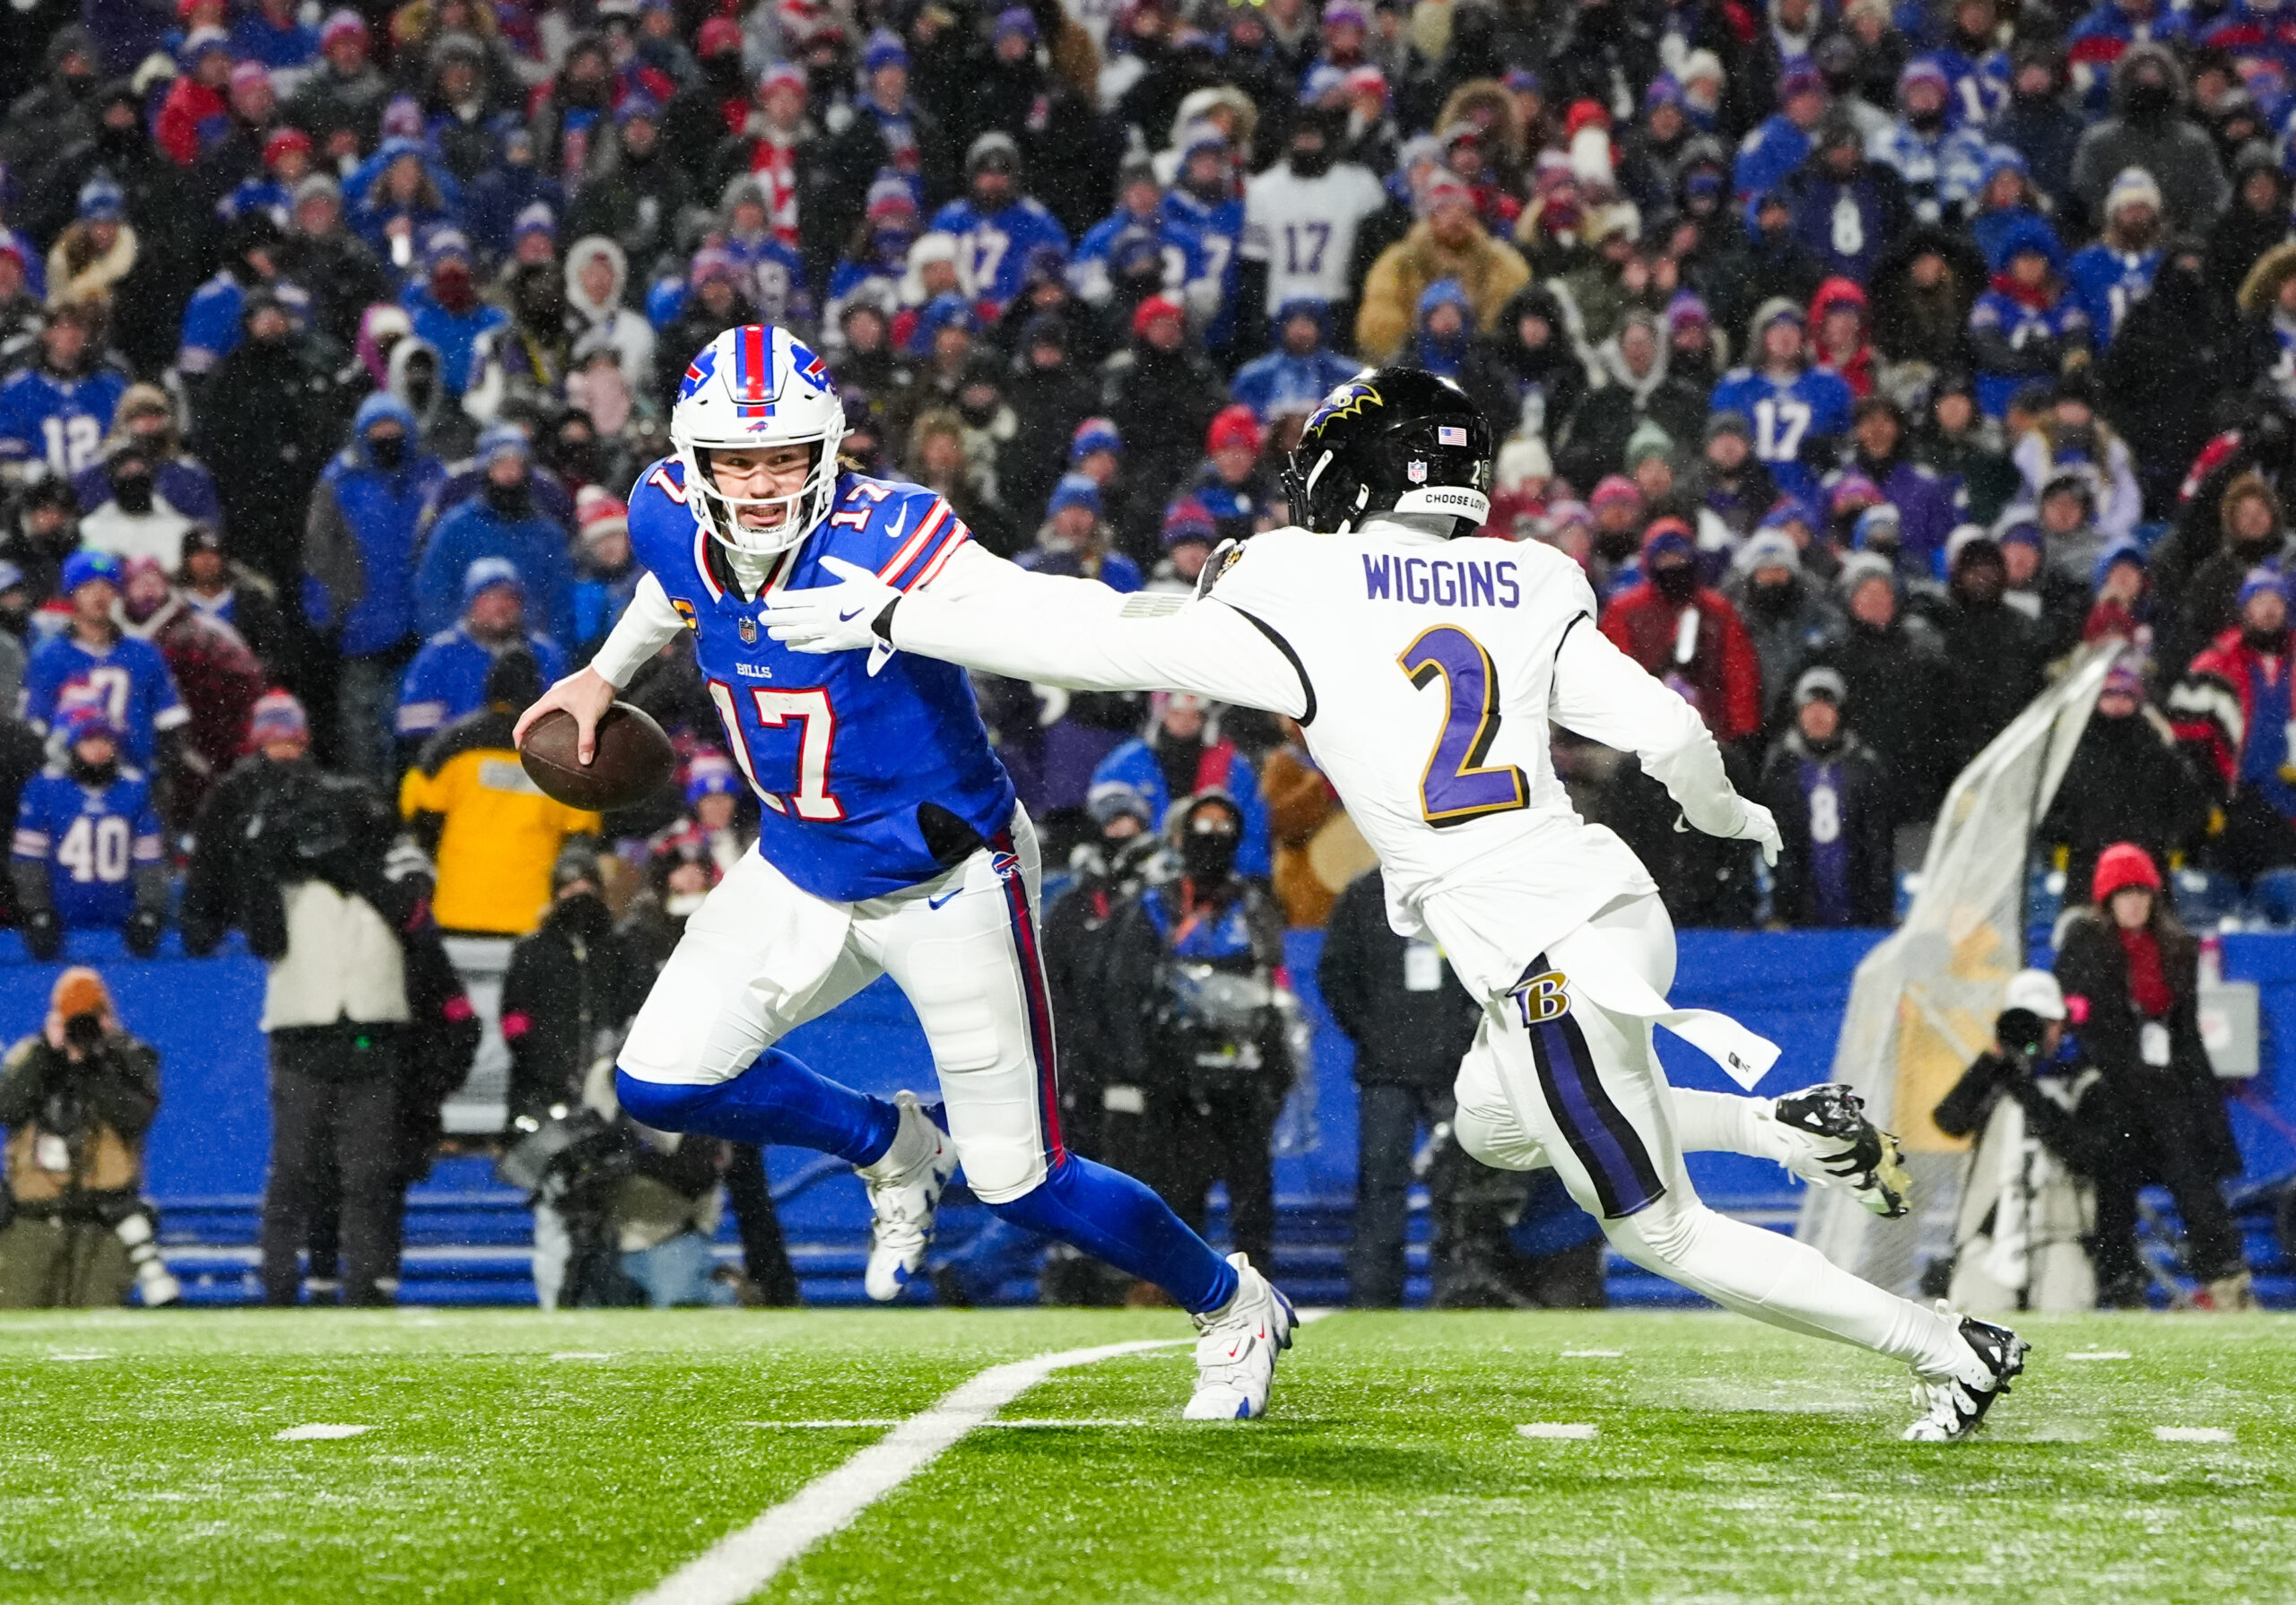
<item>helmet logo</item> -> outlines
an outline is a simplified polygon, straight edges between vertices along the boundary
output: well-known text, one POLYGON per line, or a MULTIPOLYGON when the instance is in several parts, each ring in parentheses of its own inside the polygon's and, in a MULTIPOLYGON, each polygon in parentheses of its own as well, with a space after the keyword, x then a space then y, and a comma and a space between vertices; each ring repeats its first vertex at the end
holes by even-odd
POLYGON ((1373 386, 1361 380, 1350 380, 1335 389, 1313 414, 1303 430, 1303 434, 1309 434, 1342 417, 1360 416, 1367 406, 1383 405, 1383 400, 1373 386))
POLYGON ((1428 466, 1424 460, 1414 458, 1408 462, 1406 467, 1406 477, 1413 484, 1424 485, 1428 478, 1428 466))
POLYGON ((683 374, 677 398, 681 403, 689 400, 715 375, 715 351, 709 348, 704 348, 696 356, 683 374))

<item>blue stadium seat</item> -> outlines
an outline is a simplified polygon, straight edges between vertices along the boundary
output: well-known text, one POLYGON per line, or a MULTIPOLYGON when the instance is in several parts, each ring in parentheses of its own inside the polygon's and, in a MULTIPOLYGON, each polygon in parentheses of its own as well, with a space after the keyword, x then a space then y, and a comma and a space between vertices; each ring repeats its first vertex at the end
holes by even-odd
POLYGON ((2174 872, 2173 889, 2179 918, 2190 928, 2198 931, 2212 930, 2226 919, 2239 916, 2243 900, 2237 882, 2228 876, 2205 870, 2187 868, 2174 872))
POLYGON ((2296 868, 2283 868, 2265 872, 2257 877, 2250 888, 2248 905, 2250 915, 2273 928, 2283 930, 2296 928, 2296 868))

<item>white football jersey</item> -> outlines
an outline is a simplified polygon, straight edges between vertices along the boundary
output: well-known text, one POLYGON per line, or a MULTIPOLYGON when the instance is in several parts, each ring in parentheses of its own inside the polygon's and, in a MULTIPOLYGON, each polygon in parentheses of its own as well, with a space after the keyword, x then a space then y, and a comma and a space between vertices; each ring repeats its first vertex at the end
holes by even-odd
POLYGON ((1387 195, 1377 178, 1359 164, 1340 161, 1318 178, 1300 178, 1283 162, 1251 178, 1247 184, 1241 253, 1245 258, 1268 264, 1266 304, 1271 312, 1292 297, 1311 297, 1332 304, 1346 299, 1356 235, 1362 220, 1384 206, 1387 195))

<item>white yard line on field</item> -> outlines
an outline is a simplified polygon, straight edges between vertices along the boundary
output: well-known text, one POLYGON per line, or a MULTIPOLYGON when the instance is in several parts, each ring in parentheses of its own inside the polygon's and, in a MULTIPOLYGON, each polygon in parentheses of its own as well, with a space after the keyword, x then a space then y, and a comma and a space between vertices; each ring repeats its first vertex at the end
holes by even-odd
MULTIPOLYGON (((818 1542, 842 1530, 976 1428, 990 1423, 996 1411, 1056 1372, 1118 1357, 1179 1346, 1187 1338, 1125 1342, 1050 1353, 988 1368, 970 1378, 927 1410, 899 1422, 883 1437, 731 1534, 636 1600, 632 1605, 739 1605, 818 1542)), ((1298 1312, 1302 1323, 1330 1313, 1317 1309, 1298 1312)))

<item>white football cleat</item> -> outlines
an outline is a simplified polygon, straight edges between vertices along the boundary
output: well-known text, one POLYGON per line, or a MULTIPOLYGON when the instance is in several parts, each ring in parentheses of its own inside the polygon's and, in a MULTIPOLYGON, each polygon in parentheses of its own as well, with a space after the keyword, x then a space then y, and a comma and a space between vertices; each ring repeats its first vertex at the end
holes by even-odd
POLYGON ((946 1133, 909 1091, 902 1090, 893 1097, 900 1111, 900 1127, 892 1148, 924 1153, 925 1157, 896 1173, 874 1177, 861 1172, 873 1212, 872 1240, 865 1274, 865 1292, 873 1301, 888 1302, 899 1297, 921 1270, 935 1231, 937 1201, 958 1164, 957 1151, 946 1133))
MULTIPOLYGON (((1925 1412, 1901 1435, 1907 1442, 1951 1442, 1965 1437, 1979 1426, 1995 1401, 2009 1392, 2013 1380, 2022 1373, 2031 1345, 2008 1329, 1966 1316, 1959 1316, 1959 1334, 1988 1379, 1983 1385, 1953 1378, 1940 1381, 1916 1380, 1913 1390, 1914 1403, 1925 1412)), ((1954 1320, 1956 1314, 1943 1299, 1935 1306, 1940 1315, 1954 1320)))
POLYGON ((1278 1354, 1291 1346, 1297 1315, 1289 1301, 1239 1252, 1228 1257, 1239 1274, 1239 1288, 1231 1300, 1218 1310, 1192 1317, 1201 1333, 1194 1351, 1198 1373, 1195 1390, 1182 1417, 1191 1420, 1255 1418, 1265 1413, 1278 1354))
POLYGON ((1788 1170, 1812 1184, 1847 1189, 1869 1212, 1892 1219, 1909 1214, 1911 1183, 1897 1137, 1879 1128, 1866 1114, 1861 1097, 1845 1083, 1823 1083, 1780 1096, 1773 1104, 1771 1121, 1789 1150, 1783 1162, 1788 1170))

